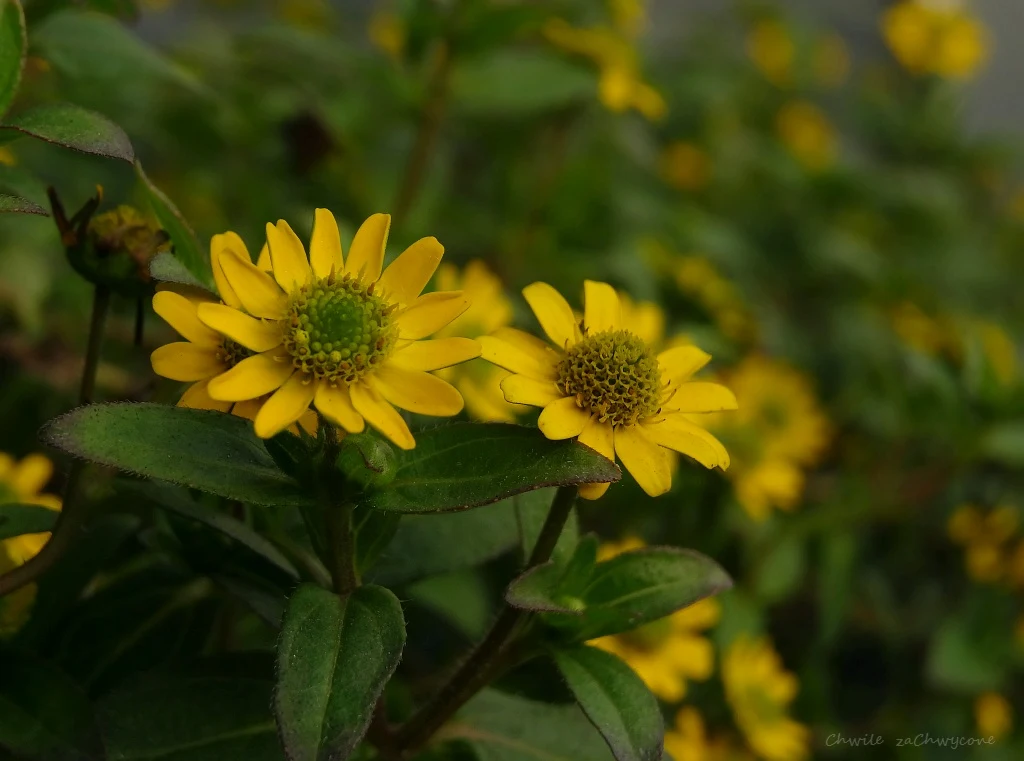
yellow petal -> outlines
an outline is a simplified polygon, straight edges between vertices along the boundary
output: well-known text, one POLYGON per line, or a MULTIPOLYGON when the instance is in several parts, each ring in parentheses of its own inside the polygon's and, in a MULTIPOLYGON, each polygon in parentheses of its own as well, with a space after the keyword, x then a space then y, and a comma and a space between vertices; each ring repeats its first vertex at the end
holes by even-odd
POLYGON ((269 352, 244 359, 228 371, 210 380, 208 391, 212 398, 224 401, 241 401, 256 398, 276 390, 288 380, 294 369, 288 358, 269 352))
POLYGON ((259 438, 271 438, 298 421, 308 409, 315 396, 317 382, 308 379, 301 373, 296 372, 264 403, 254 421, 254 430, 259 438))
POLYGON ((670 452, 657 444, 645 431, 641 426, 621 426, 615 432, 614 444, 616 453, 623 465, 633 476, 644 491, 650 496, 658 496, 668 491, 671 487, 673 461, 670 452))
POLYGON ((30 454, 19 461, 7 478, 8 485, 23 499, 35 497, 51 478, 53 471, 53 466, 49 459, 40 454, 30 454))
POLYGON ((318 278, 327 278, 333 273, 341 274, 344 270, 342 247, 338 227, 334 216, 328 209, 318 208, 315 212, 314 224, 310 244, 309 258, 313 273, 318 278))
POLYGON ((267 351, 279 345, 282 341, 281 323, 274 321, 269 322, 256 319, 229 306, 218 304, 200 304, 198 310, 199 319, 206 325, 256 353, 267 351))
POLYGON ((545 407, 564 396, 559 390, 554 382, 550 380, 539 380, 523 375, 510 375, 500 382, 500 387, 507 402, 528 405, 539 407, 545 407))
POLYGON ((375 390, 364 384, 357 383, 350 388, 353 405, 358 413, 374 428, 402 449, 408 450, 415 448, 415 441, 402 416, 375 390))
POLYGON ((196 381, 205 379, 223 372, 225 365, 218 357, 216 351, 209 347, 185 342, 175 342, 163 346, 155 350, 151 356, 151 362, 155 373, 163 377, 178 381, 196 381))
MULTIPOLYGON (((614 445, 614 429, 610 424, 602 423, 595 417, 591 417, 578 438, 579 442, 590 447, 614 462, 615 458, 614 445)), ((611 484, 607 482, 580 485, 580 496, 589 500, 597 499, 604 495, 611 484)))
POLYGON ((197 305, 181 295, 172 291, 166 290, 153 294, 153 305, 154 311, 185 339, 196 344, 211 346, 218 346, 223 339, 215 331, 201 322, 197 315, 197 305))
POLYGON ((737 399, 731 390, 719 384, 707 382, 686 382, 681 384, 670 400, 666 404, 664 408, 685 413, 703 413, 737 409, 737 399))
POLYGON ((282 319, 288 307, 288 299, 277 285, 272 277, 255 266, 247 259, 229 249, 221 256, 221 262, 225 275, 247 312, 257 317, 268 319, 282 319))
POLYGON ((294 293, 311 280, 311 271, 302 242, 285 220, 279 220, 276 226, 269 223, 266 226, 267 242, 269 246, 274 278, 283 290, 289 294, 294 293))
POLYGON ((321 382, 317 388, 314 400, 314 406, 328 419, 351 433, 358 433, 364 430, 365 426, 364 420, 354 408, 348 386, 340 384, 333 387, 325 382, 321 382))
POLYGON ((417 241, 410 246, 390 264, 380 277, 378 284, 382 292, 390 302, 405 305, 412 303, 420 294, 433 275, 443 256, 444 248, 435 237, 427 237, 417 241))
POLYGON ((708 468, 719 467, 724 470, 728 468, 730 459, 725 447, 709 432, 687 420, 683 414, 674 414, 670 413, 663 418, 643 425, 648 435, 660 445, 689 456, 708 468))
POLYGON ((262 397, 260 398, 241 401, 234 403, 231 412, 235 416, 254 421, 262 406, 266 399, 262 397))
POLYGON ((619 298, 614 289, 609 284, 588 280, 584 280, 584 326, 589 334, 592 334, 620 329, 622 321, 621 308, 619 298))
POLYGON ((380 277, 391 219, 390 215, 378 213, 373 215, 363 222, 354 236, 345 265, 345 270, 367 283, 374 282, 380 277))
POLYGON ((706 365, 711 359, 710 355, 696 347, 697 346, 681 346, 666 350, 658 355, 659 364, 665 379, 675 383, 683 382, 706 365))
POLYGON ((593 483, 589 484, 582 484, 579 488, 579 496, 584 499, 591 500, 596 500, 603 496, 608 490, 610 483, 593 483))
POLYGON ((545 406, 538 419, 538 426, 547 438, 557 440, 572 438, 579 435, 583 430, 590 418, 590 412, 578 407, 574 397, 566 397, 557 400, 545 406))
POLYGON ((210 247, 211 268, 219 295, 226 304, 237 307, 241 307, 241 302, 227 278, 223 270, 222 259, 224 252, 229 249, 244 257, 247 262, 251 258, 244 242, 235 232, 229 231, 224 233, 212 236, 210 247))
POLYGON ((559 354, 538 338, 513 328, 500 328, 490 336, 482 336, 478 340, 481 346, 481 356, 488 361, 514 373, 525 375, 540 380, 555 380, 557 376, 557 365, 561 358, 559 354))
POLYGON ((215 400, 208 394, 208 380, 202 380, 192 384, 182 395, 176 406, 194 409, 211 410, 226 412, 230 410, 233 402, 215 400))
POLYGON ((440 378, 422 371, 408 370, 388 364, 378 370, 371 378, 371 383, 388 402, 401 409, 420 414, 441 417, 456 416, 464 407, 463 398, 456 388, 440 378))
POLYGON ((560 349, 566 349, 580 340, 580 331, 570 306, 556 289, 544 282, 536 282, 523 289, 523 294, 548 337, 560 349))
POLYGON ((398 349, 389 362, 411 370, 432 371, 452 366, 479 357, 481 352, 480 344, 475 340, 459 337, 416 341, 398 349))
POLYGON ((273 268, 268 245, 265 242, 262 247, 255 266, 260 270, 269 274, 272 273, 273 268))
POLYGON ((469 307, 469 301, 462 291, 452 291, 448 292, 432 292, 419 297, 409 306, 397 313, 397 320, 401 338, 414 340, 426 337, 438 331, 460 315, 469 307))

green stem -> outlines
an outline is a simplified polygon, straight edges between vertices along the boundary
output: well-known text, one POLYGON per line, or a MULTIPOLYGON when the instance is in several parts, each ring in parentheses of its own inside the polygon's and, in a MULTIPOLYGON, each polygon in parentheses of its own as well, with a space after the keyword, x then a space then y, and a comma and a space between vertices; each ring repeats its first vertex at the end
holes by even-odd
POLYGON ((102 343, 105 324, 110 302, 110 290, 106 286, 98 285, 95 287, 88 342, 79 396, 79 405, 89 404, 93 399, 102 343))
MULTIPOLYGON (((529 614, 506 604, 485 637, 432 700, 417 713, 399 730, 395 745, 399 751, 414 751, 421 747, 469 700, 515 660, 514 636, 528 619, 529 614)), ((528 570, 549 560, 571 512, 578 490, 575 485, 558 489, 527 564, 528 570)))
POLYGON ((338 595, 346 595, 355 590, 358 585, 354 564, 355 546, 352 516, 354 505, 348 502, 337 505, 328 505, 326 522, 330 546, 331 572, 334 588, 338 595))

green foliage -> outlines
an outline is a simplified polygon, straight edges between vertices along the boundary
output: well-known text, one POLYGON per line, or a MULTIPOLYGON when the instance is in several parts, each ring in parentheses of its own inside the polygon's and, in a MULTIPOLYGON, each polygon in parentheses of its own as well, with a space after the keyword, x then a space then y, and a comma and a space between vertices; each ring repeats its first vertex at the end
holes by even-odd
POLYGON ((48 212, 38 205, 26 199, 11 194, 0 193, 0 213, 14 213, 33 214, 43 216, 49 216, 48 212))
POLYGON ((0 515, 0 541, 25 534, 29 534, 50 531, 57 518, 57 512, 38 505, 14 504, 5 504, 0 515))
POLYGON ((150 180, 144 172, 140 163, 136 162, 136 172, 142 184, 145 196, 157 220, 170 237, 175 257, 188 272, 188 276, 171 267, 168 262, 156 265, 159 273, 161 267, 175 276, 174 282, 188 282, 187 277, 196 280, 200 285, 208 290, 212 290, 212 276, 208 257, 203 251, 193 231, 174 204, 150 180))
POLYGON ((20 0, 4 0, 0 5, 0 118, 4 115, 16 95, 21 78, 27 46, 27 38, 24 16, 20 0))
POLYGON ((493 118, 520 118, 533 116, 540 112, 563 108, 593 97, 595 90, 593 75, 583 66, 566 60, 554 53, 539 51, 504 51, 498 50, 467 59, 453 71, 452 88, 456 105, 471 115, 493 118))
POLYGON ((89 154, 133 162, 135 157, 130 140, 121 128, 100 114, 70 104, 62 103, 42 106, 18 113, 4 122, 0 128, 15 131, 63 147, 89 154))

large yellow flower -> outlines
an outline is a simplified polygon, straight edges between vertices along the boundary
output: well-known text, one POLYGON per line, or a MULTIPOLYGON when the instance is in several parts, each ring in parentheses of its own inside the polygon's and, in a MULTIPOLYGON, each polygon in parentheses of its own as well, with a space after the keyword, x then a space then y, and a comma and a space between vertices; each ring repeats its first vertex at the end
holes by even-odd
MULTIPOLYGON (((543 408, 537 425, 549 439, 575 438, 613 460, 616 456, 650 496, 664 494, 671 486, 675 452, 686 454, 709 468, 728 468, 730 457, 720 442, 690 419, 691 414, 734 409, 737 403, 731 391, 718 384, 690 380, 711 358, 695 346, 678 346, 656 354, 652 346, 624 323, 620 297, 609 284, 586 280, 584 318, 578 322, 568 302, 550 285, 537 281, 522 291, 554 348, 534 336, 508 327, 480 339, 484 358, 514 373, 500 384, 507 401, 543 408)), ((580 493, 587 498, 601 497, 609 484, 583 486, 580 493)))
POLYGON ((974 74, 988 57, 990 44, 987 30, 980 22, 957 3, 938 3, 921 0, 904 0, 887 8, 882 17, 881 25, 884 37, 894 56, 907 70, 919 74, 929 73, 951 78, 967 78, 974 74))
POLYGON ((242 252, 228 246, 219 258, 225 280, 242 305, 200 303, 197 314, 202 322, 254 353, 207 383, 210 398, 231 403, 270 395, 254 418, 256 434, 267 439, 301 419, 312 403, 322 416, 350 432, 361 432, 367 422, 401 448, 412 449, 416 443, 397 407, 423 415, 453 416, 463 409, 463 399, 455 387, 429 373, 479 356, 479 345, 470 339, 455 337, 424 341, 465 311, 469 302, 461 291, 420 294, 442 259, 443 247, 434 237, 419 239, 383 270, 390 215, 374 214, 361 225, 345 258, 336 221, 329 211, 317 208, 308 259, 302 242, 285 221, 266 225, 271 274, 261 270, 242 252))
POLYGON ((791 718, 787 711, 799 688, 796 677, 784 669, 779 657, 766 637, 752 639, 742 634, 729 647, 723 660, 722 675, 726 695, 737 724, 745 735, 750 746, 759 756, 770 761, 798 761, 808 756, 809 730, 791 718))

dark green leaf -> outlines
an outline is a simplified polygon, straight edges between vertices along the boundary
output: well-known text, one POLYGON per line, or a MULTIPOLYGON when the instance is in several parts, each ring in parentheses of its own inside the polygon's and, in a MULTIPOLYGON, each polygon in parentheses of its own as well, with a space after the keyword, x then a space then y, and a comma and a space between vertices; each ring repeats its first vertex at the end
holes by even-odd
MULTIPOLYGON (((522 555, 524 560, 530 556, 550 509, 556 489, 539 489, 518 495, 512 498, 519 522, 522 544, 522 555)), ((565 562, 572 556, 579 537, 579 523, 576 510, 573 509, 552 554, 552 559, 557 564, 565 562)))
POLYGON ((209 290, 208 286, 197 278, 181 261, 177 256, 169 251, 161 251, 156 254, 150 262, 150 274, 155 281, 174 283, 209 290))
POLYGON ((146 677, 105 698, 99 710, 109 761, 242 761, 284 761, 271 711, 273 684, 269 679, 221 676, 146 677))
POLYGON ((578 101, 593 99, 596 89, 596 76, 585 66, 543 49, 524 50, 503 49, 466 59, 456 66, 452 78, 453 100, 458 107, 474 115, 497 117, 524 117, 543 111, 561 108, 578 101))
POLYGON ((285 614, 278 649, 278 680, 274 704, 282 742, 290 761, 325 761, 349 758, 367 729, 377 700, 400 660, 405 641, 405 626, 401 603, 388 589, 363 585, 345 598, 311 584, 302 584, 292 596, 285 614))
POLYGON ((981 440, 980 446, 982 453, 988 457, 1011 467, 1019 467, 1024 466, 1024 421, 1011 421, 994 426, 988 430, 981 440))
POLYGON ((49 216, 49 212, 33 202, 15 195, 0 193, 0 213, 23 213, 44 216, 49 216))
POLYGON ((369 494, 366 504, 375 509, 412 513, 423 513, 453 511, 491 503, 517 494, 544 487, 596 482, 613 482, 621 479, 621 472, 616 465, 596 452, 573 441, 550 441, 538 429, 498 423, 459 423, 418 432, 416 449, 397 452, 397 473, 392 483, 369 494))
POLYGON ((27 36, 23 11, 19 0, 0 0, 0 117, 4 114, 16 95, 20 81, 27 48, 27 36))
POLYGON ((404 517, 396 513, 384 513, 357 506, 353 519, 356 536, 356 568, 358 573, 362 574, 376 563, 394 538, 404 517))
POLYGON ((252 579, 244 579, 215 573, 211 578, 221 589, 242 602, 271 627, 276 630, 280 628, 287 601, 286 596, 277 589, 273 588, 270 584, 252 579))
POLYGON ((444 729, 444 737, 467 743, 479 761, 611 761, 612 757, 605 744, 576 705, 553 705, 534 701, 486 689, 468 703, 444 729))
POLYGON ((69 677, 53 666, 27 653, 0 652, 0 757, 4 757, 3 749, 20 756, 80 760, 100 758, 102 753, 92 708, 85 694, 69 677))
POLYGON ((95 404, 76 409, 51 421, 40 434, 50 444, 76 456, 139 475, 169 482, 249 503, 293 506, 312 502, 298 484, 279 470, 260 439, 255 436, 249 421, 228 414, 146 403, 95 404))
POLYGON ((59 103, 39 106, 7 119, 0 127, 5 130, 14 130, 41 140, 84 153, 134 162, 134 152, 130 140, 121 128, 102 115, 71 104, 59 103))
POLYGON ((136 172, 141 181, 153 212, 162 228, 170 237, 174 251, 174 255, 200 285, 208 290, 214 290, 209 258, 200 245, 194 232, 176 207, 164 193, 151 182, 144 172, 140 164, 136 161, 136 172))
POLYGON ((618 761, 657 761, 662 758, 664 727, 661 712, 656 699, 632 669, 613 655, 593 647, 581 646, 575 648, 554 651, 553 657, 560 672, 586 715, 603 736, 618 761))
POLYGON ((514 580, 506 590, 505 600, 514 607, 534 611, 563 613, 579 617, 586 605, 583 597, 594 570, 599 543, 596 536, 591 534, 580 540, 571 559, 566 563, 561 565, 552 561, 531 569, 514 580))
POLYGON ((0 541, 17 536, 50 531, 59 514, 55 511, 39 505, 17 504, 0 504, 0 541))

